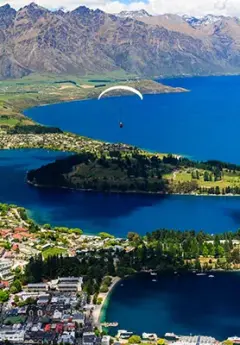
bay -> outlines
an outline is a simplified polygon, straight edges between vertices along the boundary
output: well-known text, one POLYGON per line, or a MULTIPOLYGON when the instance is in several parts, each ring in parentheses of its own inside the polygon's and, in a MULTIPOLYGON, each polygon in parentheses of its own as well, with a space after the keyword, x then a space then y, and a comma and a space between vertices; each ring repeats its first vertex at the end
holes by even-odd
MULTIPOLYGON (((155 333, 162 337, 166 332, 173 332, 178 335, 201 335, 212 336, 219 340, 224 340, 228 337, 238 335, 240 331, 240 313, 239 315, 240 302, 238 297, 239 293, 240 276, 239 272, 216 272, 213 279, 207 276, 197 276, 192 273, 183 276, 171 274, 167 275, 159 275, 156 282, 152 282, 152 277, 148 274, 138 274, 130 278, 124 280, 114 288, 109 299, 111 299, 101 319, 110 322, 119 322, 118 329, 125 329, 140 335, 144 332, 155 333)), ((111 328, 110 333, 115 334, 114 328, 111 328)))

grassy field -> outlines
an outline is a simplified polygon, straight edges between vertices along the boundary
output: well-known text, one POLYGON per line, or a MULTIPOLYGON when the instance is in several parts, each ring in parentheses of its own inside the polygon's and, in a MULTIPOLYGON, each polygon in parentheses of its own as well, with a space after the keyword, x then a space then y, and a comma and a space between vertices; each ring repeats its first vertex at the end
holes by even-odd
MULTIPOLYGON (((215 177, 211 176, 212 180, 210 181, 204 181, 204 170, 196 169, 183 169, 185 170, 180 170, 175 172, 171 174, 165 175, 164 177, 171 181, 176 183, 179 182, 189 182, 194 180, 197 181, 198 185, 203 188, 209 188, 218 186, 221 188, 225 188, 229 186, 231 187, 240 186, 240 172, 234 172, 236 173, 225 171, 227 170, 223 171, 222 179, 214 182, 214 178, 215 177), (192 174, 193 172, 196 176, 196 171, 198 171, 199 177, 199 179, 193 179, 192 174)), ((207 173, 211 174, 210 172, 207 173)))
POLYGON ((66 252, 67 251, 61 248, 53 247, 55 248, 49 248, 42 252, 43 258, 46 259, 50 256, 54 256, 62 254, 65 254, 66 252))

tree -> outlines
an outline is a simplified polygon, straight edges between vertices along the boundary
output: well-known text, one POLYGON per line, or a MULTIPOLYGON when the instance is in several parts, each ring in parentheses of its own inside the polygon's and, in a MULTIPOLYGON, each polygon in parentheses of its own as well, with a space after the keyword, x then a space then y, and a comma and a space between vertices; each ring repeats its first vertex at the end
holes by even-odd
POLYGON ((100 232, 99 235, 102 239, 113 238, 114 238, 114 236, 105 232, 100 232))
POLYGON ((157 342, 157 345, 165 345, 166 344, 165 339, 161 338, 159 338, 157 342))
POLYGON ((139 240, 140 238, 139 234, 138 234, 134 232, 128 232, 127 237, 130 242, 135 242, 139 240))
POLYGON ((207 171, 204 171, 204 177, 203 175, 204 181, 209 181, 209 175, 207 171))
POLYGON ((4 290, 0 290, 0 302, 4 302, 8 301, 9 297, 9 293, 8 292, 4 290))
POLYGON ((208 248, 206 244, 205 243, 203 244, 202 255, 205 257, 207 257, 209 254, 208 248))
POLYGON ((141 337, 137 335, 133 335, 129 338, 128 343, 131 344, 137 344, 141 343, 141 337))
POLYGON ((11 285, 10 289, 11 293, 17 293, 21 291, 22 291, 22 286, 20 280, 16 279, 16 281, 15 279, 11 285))

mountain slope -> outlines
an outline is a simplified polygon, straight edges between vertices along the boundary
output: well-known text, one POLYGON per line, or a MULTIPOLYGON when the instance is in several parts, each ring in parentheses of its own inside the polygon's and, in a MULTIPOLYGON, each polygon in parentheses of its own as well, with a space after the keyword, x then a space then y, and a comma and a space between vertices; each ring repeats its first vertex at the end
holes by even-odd
POLYGON ((57 11, 53 12, 32 3, 16 12, 8 5, 0 7, 0 78, 20 77, 34 72, 60 74, 75 74, 79 75, 101 73, 122 69, 128 72, 144 76, 200 75, 204 74, 233 73, 238 73, 240 69, 240 23, 234 18, 221 18, 202 25, 193 26, 188 19, 173 15, 151 16, 142 11, 133 14, 133 18, 117 16, 105 13, 99 10, 94 11, 82 6, 70 12, 57 11))

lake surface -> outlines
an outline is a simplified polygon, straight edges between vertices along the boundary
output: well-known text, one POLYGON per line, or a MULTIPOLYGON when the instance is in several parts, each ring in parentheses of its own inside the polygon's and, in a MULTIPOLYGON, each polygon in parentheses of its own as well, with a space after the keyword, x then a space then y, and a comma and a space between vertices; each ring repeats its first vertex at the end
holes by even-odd
MULTIPOLYGON (((63 129, 108 141, 122 141, 148 148, 154 151, 184 153, 198 159, 218 158, 223 160, 240 163, 238 136, 240 121, 240 96, 240 77, 170 79, 165 82, 174 86, 181 86, 192 90, 188 93, 145 96, 142 102, 136 97, 119 97, 68 103, 34 108, 25 111, 26 115, 43 124, 57 126, 63 129), (126 126, 121 130, 118 125, 120 119, 126 126)), ((0 151, 0 201, 13 202, 28 208, 32 217, 38 222, 73 227, 79 227, 89 234, 104 231, 120 236, 125 236, 128 231, 136 231, 142 234, 160 228, 168 228, 184 230, 188 229, 203 230, 213 233, 239 229, 240 225, 240 197, 208 197, 133 195, 102 195, 98 193, 87 193, 57 190, 37 189, 26 184, 25 179, 26 170, 46 164, 63 155, 40 150, 0 151)))
POLYGON ((135 145, 155 151, 183 154, 199 159, 219 159, 235 163, 240 163, 239 146, 240 110, 240 77, 209 77, 172 79, 164 80, 165 84, 184 87, 192 91, 188 93, 166 94, 144 96, 143 102, 137 96, 127 97, 118 97, 67 103, 35 108, 25 111, 26 115, 43 124, 57 126, 63 129, 94 138, 112 142, 123 142, 135 145), (124 128, 120 129, 118 124, 121 120, 124 124, 124 128))
MULTIPOLYGON (((141 335, 144 332, 153 332, 161 336, 168 332, 173 332, 179 335, 190 335, 188 334, 214 336, 219 340, 223 340, 230 336, 239 335, 240 313, 239 314, 240 304, 239 295, 240 273, 214 273, 215 278, 208 278, 208 276, 197 276, 193 274, 182 276, 176 276, 172 275, 159 277, 157 282, 152 282, 152 277, 148 274, 140 274, 123 281, 123 287, 120 283, 116 286, 111 295, 111 303, 109 303, 105 313, 105 320, 109 322, 119 322, 118 329, 125 329, 141 335)), ((111 332, 115 333, 112 327, 111 332)))

